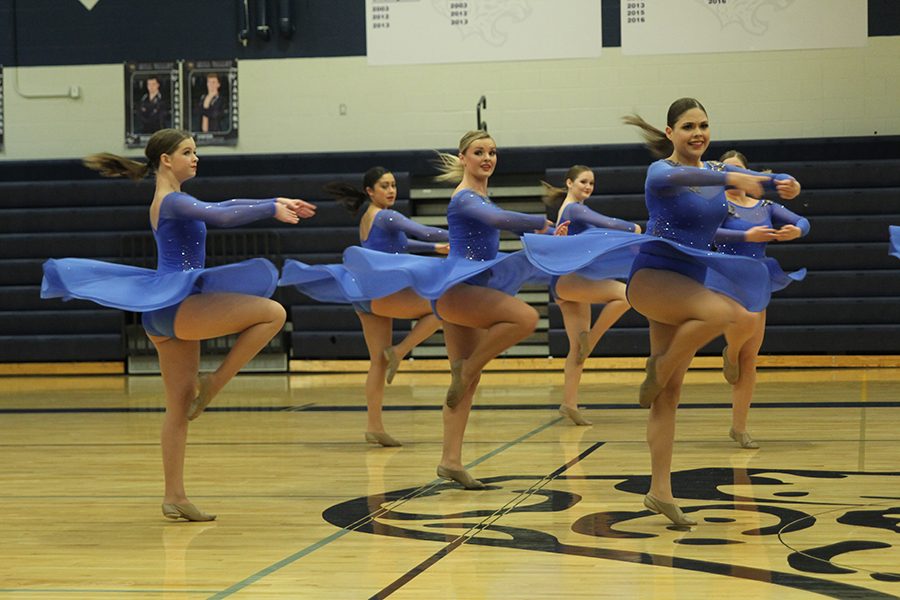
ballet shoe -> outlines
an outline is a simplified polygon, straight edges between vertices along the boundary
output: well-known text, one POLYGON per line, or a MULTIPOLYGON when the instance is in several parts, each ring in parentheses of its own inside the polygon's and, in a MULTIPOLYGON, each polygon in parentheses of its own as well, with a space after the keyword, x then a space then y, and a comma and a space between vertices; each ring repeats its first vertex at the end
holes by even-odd
POLYGON ((561 416, 569 418, 576 426, 589 426, 593 424, 592 421, 586 419, 582 414, 578 408, 571 408, 565 405, 561 405, 558 410, 558 411, 561 416))
POLYGON ((739 363, 732 363, 727 356, 727 345, 723 350, 722 354, 723 358, 723 374, 727 382, 732 385, 736 385, 740 378, 740 368, 739 363))
POLYGON ((591 352, 591 349, 589 345, 589 331, 583 331, 578 333, 578 345, 577 364, 583 364, 589 356, 591 352))
POLYGON ((455 481, 461 485, 466 489, 471 490, 483 489, 486 487, 484 483, 474 478, 464 469, 455 470, 439 465, 436 472, 438 477, 443 479, 455 481))
POLYGON ((731 439, 738 443, 741 448, 746 449, 758 449, 759 445, 752 437, 749 432, 745 431, 740 433, 736 432, 732 427, 729 432, 731 439))
POLYGON ((459 359, 450 363, 451 376, 451 382, 446 395, 446 405, 451 409, 456 407, 463 397, 464 392, 462 378, 462 371, 464 359, 459 359))
POLYGON ((387 363, 385 375, 386 384, 391 384, 395 376, 400 365, 400 361, 393 347, 390 346, 383 351, 383 355, 387 363))
POLYGON ((662 389, 657 380, 656 364, 657 356, 650 356, 646 362, 646 376, 639 389, 639 403, 642 408, 649 408, 658 396, 662 389))
POLYGON ((662 514, 672 521, 674 525, 684 527, 697 525, 696 521, 686 516, 677 504, 664 502, 655 498, 648 493, 644 498, 643 502, 646 508, 655 513, 662 514))
POLYGON ((365 434, 365 441, 372 444, 378 444, 385 447, 398 447, 403 445, 401 443, 385 432, 377 432, 367 431, 365 434))
POLYGON ((191 503, 180 504, 174 503, 162 503, 162 512, 165 517, 169 519, 176 520, 182 518, 188 521, 212 521, 216 519, 216 515, 211 515, 203 512, 191 503))
POLYGON ((191 421, 199 417, 212 400, 212 396, 209 390, 210 380, 210 375, 205 374, 198 377, 198 391, 197 395, 192 401, 189 407, 188 414, 188 420, 191 421))

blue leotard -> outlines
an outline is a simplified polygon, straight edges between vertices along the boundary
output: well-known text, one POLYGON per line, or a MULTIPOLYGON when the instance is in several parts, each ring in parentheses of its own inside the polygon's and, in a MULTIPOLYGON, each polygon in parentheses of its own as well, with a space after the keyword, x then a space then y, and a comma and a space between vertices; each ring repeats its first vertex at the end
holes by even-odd
POLYGON ((158 265, 156 270, 79 258, 51 259, 45 262, 41 298, 84 299, 113 308, 143 313, 142 320, 149 333, 174 337, 172 325, 177 307, 187 296, 197 293, 228 292, 270 297, 274 291, 277 280, 277 269, 267 259, 257 258, 228 265, 205 268, 205 250, 206 226, 233 227, 272 216, 275 212, 275 199, 259 200, 242 199, 216 203, 202 202, 184 192, 172 192, 161 200, 157 229, 153 231, 158 251, 158 265))
POLYGON ((446 230, 417 223, 404 215, 392 209, 383 209, 378 211, 372 221, 367 239, 361 242, 362 247, 372 250, 390 253, 399 254, 410 252, 433 252, 435 243, 448 242, 448 234, 446 230), (408 235, 418 239, 410 240, 408 235))
POLYGON ((728 206, 729 213, 722 226, 716 232, 715 243, 718 250, 728 254, 745 256, 764 261, 770 273, 772 292, 777 291, 796 281, 802 280, 806 274, 806 268, 790 273, 785 273, 776 260, 766 256, 767 242, 746 242, 744 233, 751 228, 761 226, 771 228, 778 228, 787 224, 793 225, 801 229, 801 237, 806 235, 811 228, 808 220, 792 212, 781 205, 767 200, 760 200, 752 207, 745 207, 729 201, 728 206))

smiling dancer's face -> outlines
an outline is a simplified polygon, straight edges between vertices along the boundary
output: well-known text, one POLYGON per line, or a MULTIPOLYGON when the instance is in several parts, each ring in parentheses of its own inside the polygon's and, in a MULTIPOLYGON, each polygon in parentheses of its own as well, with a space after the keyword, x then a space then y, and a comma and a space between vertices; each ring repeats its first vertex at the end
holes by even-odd
POLYGON ((459 157, 464 166, 466 173, 479 179, 487 179, 493 172, 497 163, 497 149, 494 140, 490 138, 484 138, 472 142, 459 157))
POLYGON ((706 150, 710 142, 709 125, 708 117, 704 111, 698 108, 692 108, 681 115, 672 127, 666 127, 666 133, 673 145, 676 158, 678 162, 692 165, 700 163, 702 155, 706 150))
POLYGON ((186 181, 192 178, 196 175, 198 162, 198 157, 196 153, 196 144, 193 138, 187 138, 180 143, 173 153, 162 155, 160 159, 161 164, 171 169, 177 181, 182 182, 186 181))
POLYGON ((581 202, 590 197, 593 192, 595 184, 595 179, 593 171, 587 170, 580 173, 573 179, 567 179, 566 183, 569 194, 576 200, 581 202))

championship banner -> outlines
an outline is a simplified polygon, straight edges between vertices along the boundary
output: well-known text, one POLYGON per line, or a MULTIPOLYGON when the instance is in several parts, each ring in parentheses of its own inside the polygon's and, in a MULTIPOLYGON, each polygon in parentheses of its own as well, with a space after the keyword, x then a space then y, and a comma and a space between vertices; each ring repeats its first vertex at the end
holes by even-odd
POLYGON ((125 145, 130 148, 143 147, 154 132, 166 128, 181 128, 181 82, 178 62, 127 62, 124 67, 125 79, 125 145))
POLYGON ((198 146, 221 145, 236 145, 238 140, 238 72, 236 59, 228 60, 196 61, 187 61, 183 62, 185 83, 184 113, 187 126, 195 138, 198 146))
POLYGON ((373 65, 391 65, 584 58, 600 56, 602 46, 601 1, 594 0, 366 0, 366 31, 368 64, 373 65))
POLYGON ((701 53, 858 47, 866 45, 868 33, 867 0, 621 0, 622 53, 628 55, 701 53))

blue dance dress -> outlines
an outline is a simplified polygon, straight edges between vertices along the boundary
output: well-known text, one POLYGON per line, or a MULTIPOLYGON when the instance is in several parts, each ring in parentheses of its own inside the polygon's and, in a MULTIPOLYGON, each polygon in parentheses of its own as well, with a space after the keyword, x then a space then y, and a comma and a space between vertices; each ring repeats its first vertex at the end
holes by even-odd
POLYGON ((803 280, 807 274, 805 268, 786 274, 775 259, 766 256, 767 242, 747 242, 744 238, 746 231, 754 227, 778 228, 788 224, 798 227, 801 231, 801 237, 807 235, 810 229, 810 222, 779 204, 766 200, 760 200, 753 206, 747 207, 728 201, 729 213, 722 226, 716 232, 715 243, 718 250, 727 254, 745 256, 763 261, 770 273, 770 285, 773 292, 783 289, 794 282, 803 280))
MULTIPOLYGON (((593 229, 601 229, 614 230, 635 233, 637 229, 637 224, 604 215, 593 210, 579 202, 573 202, 562 208, 557 219, 558 223, 568 222, 568 236, 578 235, 593 229)), ((552 299, 557 300, 556 287, 560 275, 552 275, 549 291, 552 299)), ((620 278, 624 277, 624 272, 620 278)))
POLYGON ((462 283, 487 286, 513 295, 526 282, 549 282, 549 277, 531 265, 522 252, 508 254, 498 253, 501 228, 519 233, 543 228, 546 223, 545 217, 502 210, 484 197, 465 188, 452 196, 447 213, 450 248, 448 258, 402 255, 385 257, 384 253, 356 246, 345 249, 342 265, 308 265, 290 260, 283 271, 280 285, 293 285, 301 292, 315 299, 326 302, 362 302, 384 297, 409 287, 422 298, 435 300, 453 286, 462 283))
POLYGON ((896 258, 900 258, 900 226, 891 225, 889 228, 890 245, 890 249, 889 253, 896 258))
POLYGON ((533 264, 553 275, 576 273, 592 279, 629 278, 640 269, 649 268, 673 271, 694 279, 708 288, 731 297, 751 311, 759 311, 767 306, 771 292, 768 269, 760 261, 741 256, 726 255, 712 250, 714 235, 728 214, 724 191, 727 172, 732 171, 768 177, 765 187, 772 190, 776 181, 790 176, 757 173, 717 162, 704 162, 702 168, 682 166, 667 160, 659 160, 649 166, 645 187, 645 198, 649 216, 646 235, 597 228, 588 230, 577 236, 548 238, 529 235, 524 236, 525 250, 533 264))
POLYGON ((153 231, 158 251, 158 266, 156 270, 81 258, 50 259, 45 262, 41 298, 85 299, 107 307, 142 313, 142 321, 149 334, 174 337, 174 316, 180 303, 190 295, 200 293, 226 292, 268 297, 274 292, 277 281, 277 269, 269 260, 258 258, 227 265, 205 268, 205 253, 206 225, 233 227, 274 216, 276 199, 258 200, 233 200, 216 203, 202 202, 184 192, 172 192, 161 201, 157 230, 153 231))
MULTIPOLYGON (((286 259, 278 286, 293 286, 304 294, 320 302, 353 304, 358 312, 371 313, 370 298, 365 295, 357 282, 356 276, 343 264, 321 265, 310 265, 294 259, 286 259)), ((391 209, 381 209, 373 218, 367 238, 361 242, 362 247, 374 252, 394 254, 405 254, 409 252, 432 252, 436 243, 447 242, 449 238, 447 230, 422 225, 391 209), (421 239, 411 240, 409 235, 421 239)))

